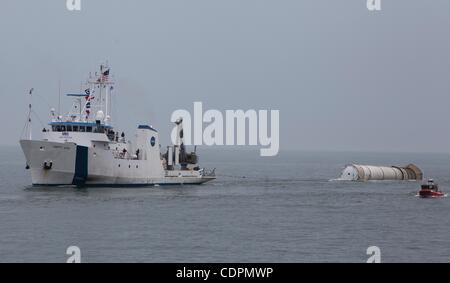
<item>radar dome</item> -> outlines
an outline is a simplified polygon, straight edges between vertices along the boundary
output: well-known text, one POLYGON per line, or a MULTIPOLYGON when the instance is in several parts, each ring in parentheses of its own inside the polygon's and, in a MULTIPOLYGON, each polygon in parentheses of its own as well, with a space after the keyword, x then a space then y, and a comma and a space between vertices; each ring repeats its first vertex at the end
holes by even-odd
POLYGON ((96 116, 96 120, 99 121, 103 121, 103 120, 105 117, 104 112, 100 110, 100 111, 97 112, 96 116))

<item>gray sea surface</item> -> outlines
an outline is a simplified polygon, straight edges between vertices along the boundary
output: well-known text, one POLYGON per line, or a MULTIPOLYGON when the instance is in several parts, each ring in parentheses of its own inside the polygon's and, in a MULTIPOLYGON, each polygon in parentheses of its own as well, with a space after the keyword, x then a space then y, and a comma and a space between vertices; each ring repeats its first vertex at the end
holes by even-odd
POLYGON ((439 183, 442 190, 450 192, 450 154, 369 153, 349 152, 282 152, 276 157, 260 157, 258 151, 220 149, 200 149, 202 166, 216 168, 217 180, 203 185, 187 186, 168 186, 141 188, 113 188, 31 187, 29 172, 25 170, 25 160, 19 147, 0 147, 0 262, 66 262, 66 248, 74 245, 80 247, 82 262, 364 262, 370 257, 366 253, 368 246, 378 246, 381 250, 381 262, 450 262, 450 198, 424 199, 416 197, 420 183, 407 181, 393 182, 346 182, 329 180, 339 176, 342 168, 349 163, 384 165, 404 165, 415 162, 424 172, 426 177, 432 177, 439 183))

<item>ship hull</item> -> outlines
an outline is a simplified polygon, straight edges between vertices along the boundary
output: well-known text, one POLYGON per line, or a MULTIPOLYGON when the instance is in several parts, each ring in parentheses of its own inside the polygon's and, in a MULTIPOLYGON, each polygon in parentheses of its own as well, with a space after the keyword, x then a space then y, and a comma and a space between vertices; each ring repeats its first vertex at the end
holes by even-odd
POLYGON ((28 140, 21 140, 20 143, 25 156, 31 173, 32 183, 35 186, 64 186, 68 185, 79 186, 141 186, 164 185, 201 184, 216 179, 213 177, 203 176, 197 171, 166 171, 154 164, 150 164, 144 160, 116 160, 109 150, 95 150, 92 148, 77 145, 74 143, 64 143, 44 141, 28 140))

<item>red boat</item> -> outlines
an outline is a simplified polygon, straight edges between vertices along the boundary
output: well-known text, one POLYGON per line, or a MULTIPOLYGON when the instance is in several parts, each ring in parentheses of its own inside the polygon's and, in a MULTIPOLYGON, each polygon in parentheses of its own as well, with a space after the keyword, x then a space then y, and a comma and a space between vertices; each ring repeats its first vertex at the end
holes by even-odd
POLYGON ((446 195, 441 191, 439 191, 438 185, 434 183, 433 179, 429 179, 431 180, 428 180, 427 184, 423 184, 421 187, 421 189, 419 192, 419 196, 423 198, 427 198, 442 197, 446 195))

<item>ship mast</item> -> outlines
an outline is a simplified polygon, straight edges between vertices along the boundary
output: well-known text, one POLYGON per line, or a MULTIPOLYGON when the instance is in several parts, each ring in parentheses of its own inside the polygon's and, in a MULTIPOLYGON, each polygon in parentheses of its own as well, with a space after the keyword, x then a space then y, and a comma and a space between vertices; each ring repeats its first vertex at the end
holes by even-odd
POLYGON ((29 100, 30 98, 29 106, 29 110, 28 114, 27 123, 28 138, 30 140, 32 140, 32 121, 31 117, 32 111, 32 94, 34 90, 34 88, 31 88, 29 92, 29 100))
MULTIPOLYGON (((100 67, 100 74, 94 76, 93 81, 91 77, 88 82, 91 96, 93 94, 96 87, 96 85, 99 89, 98 97, 97 102, 98 100, 98 105, 96 105, 94 116, 100 111, 104 112, 104 117, 102 117, 103 122, 107 123, 110 118, 110 112, 110 89, 114 83, 113 81, 109 79, 110 68, 108 64, 104 65, 102 64, 100 67), (105 88, 105 92, 103 96, 102 89, 105 88)), ((89 99, 86 103, 89 103, 89 99)), ((85 108, 86 111, 86 105, 85 108)))

